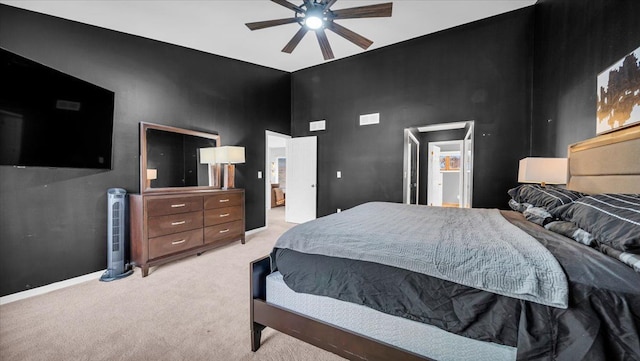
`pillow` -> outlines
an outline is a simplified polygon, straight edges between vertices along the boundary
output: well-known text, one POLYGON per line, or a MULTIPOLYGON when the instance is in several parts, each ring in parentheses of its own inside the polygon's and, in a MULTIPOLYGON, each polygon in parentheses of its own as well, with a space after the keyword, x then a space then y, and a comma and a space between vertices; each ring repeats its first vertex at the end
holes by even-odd
POLYGON ((627 265, 633 268, 636 272, 640 272, 640 257, 639 255, 623 252, 616 250, 606 245, 602 244, 599 246, 601 252, 612 257, 617 259, 621 261, 627 265))
POLYGON ((543 226, 553 220, 553 216, 544 208, 538 207, 529 207, 522 213, 525 218, 529 221, 537 224, 543 226))
POLYGON ((616 250, 629 253, 640 254, 640 195, 622 194, 600 194, 598 195, 584 197, 569 204, 555 208, 551 211, 552 215, 562 220, 573 222, 579 227, 592 234, 599 243, 607 245, 616 250))
POLYGON ((515 199, 510 199, 508 203, 508 204, 512 210, 522 213, 523 212, 529 208, 533 206, 532 205, 527 203, 519 203, 514 200, 515 199))
POLYGON ((562 188, 551 186, 543 187, 539 185, 525 184, 509 190, 508 193, 517 203, 529 203, 536 207, 540 207, 549 210, 559 206, 567 204, 580 198, 586 196, 582 193, 573 191, 562 188))
POLYGON ((597 246, 594 237, 589 233, 580 228, 572 222, 562 221, 552 221, 554 222, 547 223, 544 227, 549 230, 559 234, 563 235, 576 241, 582 244, 592 247, 597 246))

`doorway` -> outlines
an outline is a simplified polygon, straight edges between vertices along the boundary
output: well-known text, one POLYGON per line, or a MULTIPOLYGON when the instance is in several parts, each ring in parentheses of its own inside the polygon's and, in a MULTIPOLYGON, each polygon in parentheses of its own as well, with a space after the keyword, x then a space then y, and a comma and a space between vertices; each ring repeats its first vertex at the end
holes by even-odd
POLYGON ((463 148, 463 140, 453 140, 451 141, 428 142, 429 149, 427 193, 427 205, 434 206, 456 207, 463 208, 463 188, 461 159, 463 148))
POLYGON ((470 208, 472 204, 473 174, 473 135, 474 121, 461 121, 406 128, 405 133, 403 191, 403 203, 470 208), (415 195, 411 185, 415 183, 416 188, 415 195), (415 171, 416 175, 411 174, 415 171), (414 145, 417 151, 413 149, 414 145))
POLYGON ((265 135, 265 173, 264 177, 265 187, 265 227, 269 227, 269 218, 276 217, 278 221, 285 221, 291 223, 302 223, 316 218, 316 202, 317 194, 316 190, 317 166, 317 137, 313 136, 292 138, 291 136, 266 130, 265 135))
POLYGON ((286 193, 286 184, 287 160, 286 155, 287 145, 287 141, 291 136, 267 130, 265 132, 265 142, 266 146, 265 153, 265 173, 264 177, 265 181, 265 227, 269 226, 269 219, 274 217, 280 220, 284 221, 285 215, 286 193))

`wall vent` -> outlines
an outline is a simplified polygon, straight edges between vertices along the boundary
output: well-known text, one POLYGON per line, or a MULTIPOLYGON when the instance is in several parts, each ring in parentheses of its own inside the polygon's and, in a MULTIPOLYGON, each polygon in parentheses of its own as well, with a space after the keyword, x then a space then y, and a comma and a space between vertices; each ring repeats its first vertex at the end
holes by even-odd
POLYGON ((326 120, 320 120, 316 121, 311 121, 309 124, 309 130, 312 131, 321 131, 326 129, 326 120))
POLYGON ((368 114, 360 115, 359 121, 359 125, 362 126, 367 125, 378 124, 380 121, 380 114, 378 113, 371 113, 373 114, 368 114))

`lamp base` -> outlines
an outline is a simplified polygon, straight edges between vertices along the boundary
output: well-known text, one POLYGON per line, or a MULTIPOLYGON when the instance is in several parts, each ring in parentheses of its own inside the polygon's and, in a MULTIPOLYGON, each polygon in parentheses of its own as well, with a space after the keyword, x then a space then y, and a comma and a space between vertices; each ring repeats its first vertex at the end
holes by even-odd
POLYGON ((216 188, 220 188, 220 166, 217 164, 209 164, 209 186, 212 187, 216 188))
POLYGON ((224 178, 223 185, 222 189, 231 189, 235 188, 235 165, 231 164, 227 164, 223 166, 224 168, 224 178))

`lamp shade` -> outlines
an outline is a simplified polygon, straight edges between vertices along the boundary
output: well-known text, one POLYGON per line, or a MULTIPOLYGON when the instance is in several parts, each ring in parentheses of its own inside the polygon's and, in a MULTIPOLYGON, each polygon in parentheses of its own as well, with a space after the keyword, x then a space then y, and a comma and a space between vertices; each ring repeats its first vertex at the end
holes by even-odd
POLYGON ((148 169, 146 170, 147 174, 147 180, 153 180, 157 179, 157 169, 148 169))
POLYGON ((567 158, 553 158, 530 157, 519 160, 518 183, 566 184, 567 180, 567 158))
POLYGON ((243 163, 245 162, 245 148, 238 146, 223 146, 221 147, 215 148, 215 157, 216 163, 232 164, 243 163))
POLYGON ((216 162, 216 147, 209 147, 207 148, 200 148, 200 163, 203 164, 215 164, 216 162))

